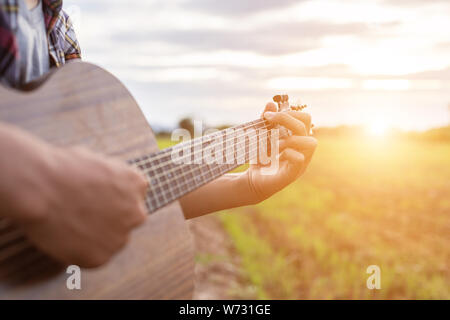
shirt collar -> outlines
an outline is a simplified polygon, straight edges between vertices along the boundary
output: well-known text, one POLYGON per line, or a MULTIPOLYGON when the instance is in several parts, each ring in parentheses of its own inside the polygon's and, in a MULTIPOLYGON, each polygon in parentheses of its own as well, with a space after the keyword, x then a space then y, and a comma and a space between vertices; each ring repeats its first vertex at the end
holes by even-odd
POLYGON ((48 34, 52 30, 55 24, 63 5, 62 0, 41 0, 43 1, 44 9, 44 15, 46 27, 48 34))

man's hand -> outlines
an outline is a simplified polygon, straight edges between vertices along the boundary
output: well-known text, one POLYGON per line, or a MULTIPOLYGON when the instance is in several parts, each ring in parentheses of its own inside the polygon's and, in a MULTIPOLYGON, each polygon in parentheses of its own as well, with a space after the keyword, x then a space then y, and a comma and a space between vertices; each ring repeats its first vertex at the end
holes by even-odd
POLYGON ((261 174, 262 166, 258 165, 251 165, 246 172, 249 187, 251 191, 250 200, 253 204, 264 200, 296 180, 303 174, 310 162, 317 145, 317 140, 309 135, 311 127, 311 118, 309 114, 297 111, 277 112, 277 106, 273 103, 267 103, 263 117, 271 123, 275 125, 280 125, 288 129, 292 132, 292 136, 281 138, 279 147, 280 147, 279 167, 278 171, 273 174, 265 175, 261 174))
POLYGON ((79 148, 64 149, 56 148, 23 132, 15 127, 0 124, 0 216, 8 218, 16 222, 35 245, 43 251, 60 261, 85 267, 95 267, 107 262, 111 256, 126 244, 128 236, 132 229, 145 221, 146 213, 144 199, 147 183, 143 176, 119 161, 111 160, 79 148))
POLYGON ((278 124, 292 131, 292 136, 280 140, 280 147, 279 170, 272 175, 262 175, 263 166, 257 165, 251 165, 249 169, 243 173, 232 173, 223 176, 187 195, 180 199, 184 214, 187 219, 197 217, 208 213, 231 208, 259 203, 270 196, 279 191, 297 179, 305 170, 309 163, 317 145, 315 138, 308 136, 311 125, 311 118, 307 113, 292 111, 281 113, 266 113, 278 111, 275 104, 268 103, 263 116, 273 124, 278 124))

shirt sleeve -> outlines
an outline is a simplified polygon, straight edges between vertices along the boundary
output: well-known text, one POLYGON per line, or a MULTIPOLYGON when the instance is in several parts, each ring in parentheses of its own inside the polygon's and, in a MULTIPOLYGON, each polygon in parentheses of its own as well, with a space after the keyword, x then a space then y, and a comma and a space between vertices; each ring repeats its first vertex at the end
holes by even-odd
POLYGON ((72 22, 70 18, 67 14, 66 12, 63 12, 65 19, 66 27, 64 51, 65 59, 67 61, 77 59, 81 59, 81 51, 79 43, 76 36, 75 30, 74 30, 72 22))

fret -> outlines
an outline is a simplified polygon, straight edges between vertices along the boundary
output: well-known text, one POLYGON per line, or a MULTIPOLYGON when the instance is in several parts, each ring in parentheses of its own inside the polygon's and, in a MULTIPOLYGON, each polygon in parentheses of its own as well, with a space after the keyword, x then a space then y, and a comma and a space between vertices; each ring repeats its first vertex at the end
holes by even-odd
POLYGON ((174 176, 172 172, 168 172, 167 174, 169 190, 169 195, 171 200, 173 200, 177 199, 180 193, 180 189, 178 187, 178 180, 173 178, 175 177, 174 176))
POLYGON ((248 156, 246 160, 246 161, 251 163, 252 164, 253 164, 252 160, 257 160, 257 156, 258 146, 259 142, 257 141, 254 145, 250 146, 249 147, 248 156))
POLYGON ((208 172, 207 170, 207 178, 208 180, 212 180, 214 177, 214 176, 213 172, 211 168, 211 164, 206 164, 208 172))
POLYGON ((166 181, 170 181, 172 176, 171 170, 173 169, 173 166, 171 162, 170 162, 159 167, 156 172, 157 172, 159 177, 158 179, 161 183, 165 183, 166 181))
POLYGON ((156 202, 154 193, 152 191, 148 191, 147 194, 146 202, 147 208, 148 208, 150 212, 152 212, 158 208, 157 202, 156 202))
POLYGON ((157 184, 157 186, 153 188, 154 192, 156 197, 160 194, 162 193, 162 189, 159 184, 158 186, 157 184))
POLYGON ((230 129, 219 131, 207 137, 194 139, 177 146, 177 151, 190 150, 190 156, 186 156, 184 152, 179 155, 181 163, 172 162, 171 154, 174 148, 169 148, 154 154, 144 156, 129 161, 130 164, 135 166, 145 173, 149 181, 149 189, 147 193, 146 205, 151 213, 167 204, 219 177, 224 174, 257 157, 258 146, 261 142, 258 137, 262 134, 261 128, 266 128, 267 123, 259 119, 230 129), (220 159, 218 152, 221 152, 225 163, 209 163, 205 160, 220 159), (218 146, 217 141, 222 141, 218 146))
POLYGON ((225 131, 224 129, 223 147, 224 159, 225 163, 230 163, 234 162, 235 158, 235 153, 234 155, 236 140, 234 133, 231 129, 226 129, 225 131))
POLYGON ((242 165, 246 163, 246 154, 244 153, 242 154, 240 154, 236 156, 236 164, 238 165, 242 165))
POLYGON ((216 166, 213 170, 213 176, 216 177, 220 175, 221 173, 220 167, 218 166, 216 166))
POLYGON ((201 172, 198 165, 195 164, 191 167, 192 181, 194 188, 196 188, 202 185, 201 172))
POLYGON ((193 168, 193 172, 194 178, 200 177, 202 174, 201 168, 203 168, 199 165, 197 165, 193 168))
POLYGON ((246 152, 245 148, 246 144, 246 140, 245 135, 243 138, 235 139, 237 140, 234 154, 235 159, 235 163, 238 164, 242 163, 242 162, 245 158, 245 152, 246 152), (244 156, 244 158, 241 157, 244 156))
POLYGON ((170 177, 167 183, 168 183, 169 189, 169 199, 172 201, 178 198, 179 193, 179 189, 177 192, 175 189, 177 186, 177 180, 175 179, 173 179, 173 177, 172 173, 169 173, 168 176, 170 175, 170 177))
POLYGON ((173 189, 173 193, 176 198, 177 198, 182 195, 182 189, 179 187, 178 180, 173 180, 175 181, 174 184, 175 185, 173 189))
POLYGON ((187 169, 186 172, 185 176, 188 181, 192 181, 194 177, 192 171, 192 165, 187 165, 186 168, 187 169))
POLYGON ((162 207, 163 206, 166 204, 166 200, 164 196, 163 197, 163 193, 159 194, 161 195, 156 196, 156 198, 158 202, 158 206, 162 207))
POLYGON ((162 191, 163 189, 162 196, 167 203, 173 200, 174 198, 174 197, 171 190, 170 185, 169 183, 164 183, 162 186, 162 191))

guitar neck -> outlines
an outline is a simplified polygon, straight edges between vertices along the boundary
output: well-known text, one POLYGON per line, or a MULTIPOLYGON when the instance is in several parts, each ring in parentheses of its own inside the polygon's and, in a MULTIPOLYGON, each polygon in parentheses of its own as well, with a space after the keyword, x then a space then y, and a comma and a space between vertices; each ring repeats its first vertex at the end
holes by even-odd
POLYGON ((269 124, 264 120, 259 119, 205 136, 197 138, 140 158, 130 160, 129 163, 137 167, 145 174, 149 181, 149 188, 146 201, 149 212, 151 213, 191 192, 257 157, 258 145, 262 143, 267 143, 267 138, 270 133, 267 129, 269 124))

